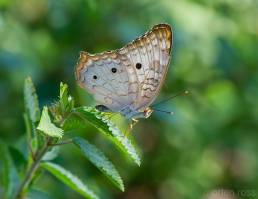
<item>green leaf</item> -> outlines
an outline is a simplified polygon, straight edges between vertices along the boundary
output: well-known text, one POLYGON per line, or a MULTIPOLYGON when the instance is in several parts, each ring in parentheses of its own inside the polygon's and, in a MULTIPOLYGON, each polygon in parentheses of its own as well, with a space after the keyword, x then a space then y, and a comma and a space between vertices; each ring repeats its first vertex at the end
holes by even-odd
POLYGON ((66 118, 62 126, 62 129, 65 131, 75 131, 81 129, 85 129, 87 127, 87 123, 85 122, 86 121, 77 115, 73 113, 75 112, 73 110, 70 115, 66 118))
POLYGON ((74 106, 74 102, 73 98, 69 95, 68 94, 68 85, 61 82, 60 85, 60 97, 59 95, 60 101, 60 105, 62 113, 68 112, 72 111, 71 110, 74 106))
POLYGON ((67 117, 71 111, 74 107, 74 101, 72 97, 68 94, 68 85, 61 82, 60 85, 60 87, 59 100, 54 103, 49 107, 50 113, 51 113, 53 117, 53 121, 62 124, 63 120, 63 118, 67 117))
POLYGON ((39 106, 38 99, 35 88, 32 81, 30 77, 28 77, 25 79, 24 86, 24 98, 26 110, 28 111, 29 117, 32 122, 36 122, 39 121, 40 115, 40 111, 39 106))
POLYGON ((125 153, 138 165, 140 165, 140 158, 138 154, 136 149, 132 143, 128 138, 128 137, 124 135, 114 123, 108 119, 99 111, 92 107, 80 107, 74 109, 70 117, 67 118, 64 124, 63 128, 65 129, 69 129, 81 127, 83 125, 85 125, 85 122, 88 122, 98 129, 101 132, 106 135, 125 153), (75 124, 76 126, 73 125, 75 124))
POLYGON ((98 199, 99 197, 84 184, 78 177, 73 175, 73 174, 66 170, 62 167, 56 164, 48 162, 44 162, 46 163, 41 163, 41 166, 47 170, 61 181, 75 191, 79 193, 86 198, 94 199, 98 199))
POLYGON ((40 112, 37 94, 36 95, 36 90, 33 83, 31 78, 29 77, 27 77, 24 82, 24 98, 25 108, 26 110, 24 116, 25 121, 26 125, 28 142, 31 142, 32 151, 36 151, 38 147, 39 143, 38 137, 36 131, 35 122, 38 122, 40 118, 40 112))
POLYGON ((67 84, 63 84, 61 81, 60 86, 60 96, 59 94, 60 100, 61 109, 64 113, 66 107, 68 103, 68 88, 67 84))
POLYGON ((42 160, 45 161, 49 161, 54 159, 58 156, 59 150, 60 148, 57 146, 54 147, 43 156, 42 160))
POLYGON ((87 141, 79 137, 75 137, 77 138, 73 138, 73 140, 74 144, 78 146, 83 153, 86 158, 106 175, 120 190, 124 191, 124 187, 123 182, 118 172, 114 166, 102 152, 97 148, 93 145, 91 144, 87 141))
POLYGON ((51 121, 50 117, 48 113, 48 108, 45 106, 43 109, 40 121, 38 126, 37 129, 41 131, 45 134, 51 137, 54 137, 61 138, 63 134, 63 130, 62 129, 55 126, 51 121))
POLYGON ((7 146, 4 142, 0 140, 0 151, 1 157, 0 166, 1 172, 0 170, 1 184, 3 185, 0 185, 4 190, 4 194, 6 198, 10 198, 10 197, 13 193, 18 185, 19 181, 18 173, 15 167, 12 159, 7 146))

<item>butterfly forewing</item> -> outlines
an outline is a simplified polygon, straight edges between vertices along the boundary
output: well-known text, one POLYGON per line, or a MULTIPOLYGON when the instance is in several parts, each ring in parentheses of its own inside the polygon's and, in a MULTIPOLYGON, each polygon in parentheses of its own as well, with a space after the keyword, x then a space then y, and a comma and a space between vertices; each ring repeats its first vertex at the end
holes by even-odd
POLYGON ((134 66, 138 78, 139 86, 139 90, 138 97, 134 104, 135 109, 145 108, 151 104, 154 101, 158 94, 165 78, 169 63, 171 50, 172 40, 172 32, 170 26, 166 24, 160 24, 155 26, 148 32, 125 47, 121 49, 121 53, 125 53, 134 66), (137 65, 142 66, 137 68, 137 65))
POLYGON ((104 105, 113 111, 117 112, 128 106, 137 111, 150 105, 157 96, 165 78, 170 58, 172 38, 172 32, 170 26, 165 24, 160 24, 155 26, 147 33, 120 49, 112 51, 96 54, 91 54, 84 52, 81 53, 76 69, 76 77, 80 86, 87 89, 93 95, 97 102, 104 105))

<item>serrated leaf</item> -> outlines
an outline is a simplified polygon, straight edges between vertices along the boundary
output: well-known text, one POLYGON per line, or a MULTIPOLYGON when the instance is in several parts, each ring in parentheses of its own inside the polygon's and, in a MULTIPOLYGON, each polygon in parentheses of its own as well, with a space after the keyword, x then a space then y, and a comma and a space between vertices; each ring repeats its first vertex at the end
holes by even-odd
POLYGON ((82 124, 77 124, 77 126, 71 126, 72 122, 74 124, 75 121, 83 121, 80 123, 85 123, 85 121, 88 122, 98 129, 98 130, 106 135, 124 152, 138 165, 140 165, 140 158, 138 154, 136 149, 132 143, 128 138, 128 137, 124 135, 114 123, 108 119, 106 119, 104 115, 99 111, 92 107, 78 107, 80 108, 73 109, 72 116, 68 117, 64 124, 64 128, 66 129, 68 128, 82 126, 82 124))
POLYGON ((124 187, 123 182, 118 172, 114 166, 102 152, 97 148, 93 145, 91 144, 87 141, 79 137, 75 137, 77 138, 73 138, 73 141, 76 146, 78 146, 83 153, 86 158, 99 169, 121 190, 124 191, 124 187))
POLYGON ((61 138, 63 134, 63 130, 62 129, 55 126, 51 121, 50 117, 48 113, 48 108, 45 106, 43 109, 39 124, 37 128, 37 129, 41 131, 45 134, 51 137, 54 137, 61 138))
POLYGON ((32 122, 36 122, 39 120, 40 116, 40 111, 39 106, 38 99, 35 88, 32 81, 30 77, 28 77, 25 79, 24 86, 24 98, 26 110, 28 111, 29 117, 32 122))
POLYGON ((44 162, 46 163, 41 163, 41 166, 47 170, 61 181, 75 191, 79 193, 86 198, 93 199, 98 199, 99 197, 84 184, 78 177, 74 175, 70 172, 66 170, 62 167, 56 164, 48 162, 44 162))
POLYGON ((65 120, 62 126, 62 129, 65 131, 72 131, 80 129, 85 129, 87 127, 87 123, 84 122, 86 121, 82 119, 77 115, 73 114, 73 112, 71 112, 71 113, 65 120))

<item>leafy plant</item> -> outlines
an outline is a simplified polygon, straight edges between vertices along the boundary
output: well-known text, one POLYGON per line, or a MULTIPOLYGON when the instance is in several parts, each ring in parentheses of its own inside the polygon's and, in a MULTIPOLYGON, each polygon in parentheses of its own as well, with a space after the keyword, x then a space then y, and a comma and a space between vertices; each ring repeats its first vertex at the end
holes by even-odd
MULTIPOLYGON (((83 138, 76 136, 67 138, 63 138, 67 131, 81 129, 86 125, 90 124, 97 128, 102 134, 110 139, 113 143, 119 147, 124 154, 129 157, 138 165, 140 165, 140 158, 133 144, 119 129, 114 123, 107 118, 105 114, 100 112, 92 107, 74 107, 74 99, 68 93, 68 85, 61 83, 60 88, 59 100, 50 106, 46 106, 40 111, 37 94, 31 78, 26 78, 24 85, 24 92, 25 108, 24 119, 26 127, 28 151, 27 157, 23 157, 22 153, 1 142, 0 147, 0 151, 3 155, 3 166, 1 170, 1 176, 5 198, 9 198, 20 199, 26 197, 33 189, 33 180, 43 173, 39 170, 46 170, 52 174, 66 185, 86 198, 95 199, 99 198, 97 194, 82 180, 61 166, 51 162, 58 154, 58 146, 68 144, 74 144, 91 163, 95 166, 120 190, 124 192, 124 185, 121 176, 113 164, 99 148, 83 138), (17 153, 19 158, 12 158, 12 153, 17 153), (15 181, 12 179, 18 179, 15 181)), ((39 192, 34 190, 35 195, 39 192)))

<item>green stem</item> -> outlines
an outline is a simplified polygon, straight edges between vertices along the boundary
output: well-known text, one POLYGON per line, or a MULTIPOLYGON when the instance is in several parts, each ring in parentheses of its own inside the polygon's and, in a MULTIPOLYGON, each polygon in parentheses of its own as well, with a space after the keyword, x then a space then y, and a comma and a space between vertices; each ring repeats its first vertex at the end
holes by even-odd
POLYGON ((48 150, 50 146, 51 139, 52 138, 48 137, 43 147, 39 151, 36 156, 35 159, 28 169, 25 175, 25 177, 24 179, 18 188, 14 198, 17 199, 21 199, 23 198, 23 194, 27 188, 31 181, 40 164, 41 160, 44 155, 48 150))
POLYGON ((69 140, 65 140, 65 141, 52 144, 48 145, 51 146, 57 146, 62 145, 69 144, 73 142, 72 139, 67 139, 69 140))

